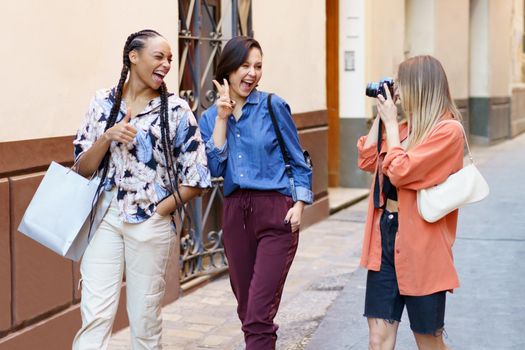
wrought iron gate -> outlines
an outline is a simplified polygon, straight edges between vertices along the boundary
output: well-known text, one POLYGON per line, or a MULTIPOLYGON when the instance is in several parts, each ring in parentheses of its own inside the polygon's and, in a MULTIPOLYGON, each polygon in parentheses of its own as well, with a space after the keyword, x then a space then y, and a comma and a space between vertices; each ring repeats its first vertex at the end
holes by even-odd
MULTIPOLYGON (((179 93, 189 104, 194 114, 199 117, 202 112, 214 103, 216 96, 212 81, 215 71, 216 62, 221 52, 222 44, 232 37, 239 35, 253 36, 251 8, 251 0, 179 0, 179 93)), ((181 234, 180 274, 181 284, 199 276, 216 273, 227 269, 227 264, 222 243, 221 215, 220 214, 224 197, 222 191, 222 179, 213 179, 213 189, 203 198, 198 198, 193 201, 189 211, 191 219, 183 217, 183 221, 192 224, 186 225, 181 234)))

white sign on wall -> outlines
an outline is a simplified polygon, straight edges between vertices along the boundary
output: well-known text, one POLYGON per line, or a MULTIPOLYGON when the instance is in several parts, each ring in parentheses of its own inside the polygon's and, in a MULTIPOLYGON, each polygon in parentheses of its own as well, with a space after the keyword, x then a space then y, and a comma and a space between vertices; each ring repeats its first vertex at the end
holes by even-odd
POLYGON ((364 56, 365 52, 364 29, 364 21, 365 7, 364 0, 340 0, 339 4, 340 26, 339 60, 340 64, 339 71, 339 86, 340 118, 365 118, 365 101, 364 97, 365 85, 365 67, 364 56))

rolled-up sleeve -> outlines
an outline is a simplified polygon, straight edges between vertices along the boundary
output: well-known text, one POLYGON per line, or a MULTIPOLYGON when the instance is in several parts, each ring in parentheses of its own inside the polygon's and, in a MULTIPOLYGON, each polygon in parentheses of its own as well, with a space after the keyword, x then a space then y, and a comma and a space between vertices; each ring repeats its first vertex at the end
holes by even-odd
POLYGON ((217 147, 214 142, 212 137, 215 121, 213 115, 213 108, 204 112, 201 116, 199 123, 199 127, 201 131, 202 137, 205 143, 205 149, 208 160, 208 166, 212 177, 223 177, 226 169, 226 164, 228 157, 228 148, 227 139, 222 147, 217 147))
POLYGON ((417 190, 430 187, 441 183, 445 181, 449 175, 459 170, 457 164, 462 165, 464 141, 463 131, 459 123, 454 122, 450 123, 439 123, 439 124, 424 141, 410 150, 406 151, 400 146, 393 147, 389 149, 382 165, 383 173, 387 175, 391 181, 396 187, 417 190))
POLYGON ((358 167, 364 171, 370 172, 374 172, 376 167, 377 161, 377 142, 372 144, 367 147, 364 146, 367 140, 367 136, 361 136, 358 140, 357 144, 358 156, 358 167))
POLYGON ((304 158, 303 151, 300 144, 296 127, 292 119, 290 107, 284 100, 277 96, 275 96, 275 100, 272 99, 272 105, 274 109, 283 138, 284 142, 290 158, 290 163, 292 170, 297 198, 295 199, 305 202, 307 205, 313 203, 314 196, 312 190, 312 170, 306 162, 304 158))
POLYGON ((220 162, 224 162, 227 158, 228 153, 227 140, 225 142, 221 147, 217 147, 214 142, 212 137, 206 143, 206 151, 208 155, 216 159, 220 162))

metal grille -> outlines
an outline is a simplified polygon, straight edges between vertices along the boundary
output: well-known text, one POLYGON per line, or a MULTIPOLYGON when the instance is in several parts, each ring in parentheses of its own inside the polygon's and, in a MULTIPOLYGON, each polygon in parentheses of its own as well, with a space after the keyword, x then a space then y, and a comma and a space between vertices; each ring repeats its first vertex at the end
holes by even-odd
MULTIPOLYGON (((251 0, 179 0, 179 95, 188 102, 194 114, 199 117, 202 112, 213 104, 216 98, 212 80, 215 74, 215 67, 223 44, 232 37, 239 35, 253 36, 251 8, 251 0)), ((205 197, 195 199, 189 207, 189 211, 191 218, 183 217, 183 229, 181 235, 180 274, 181 284, 196 277, 221 272, 227 268, 227 263, 222 242, 222 233, 220 215, 223 201, 222 184, 222 179, 213 179, 213 188, 205 197)))

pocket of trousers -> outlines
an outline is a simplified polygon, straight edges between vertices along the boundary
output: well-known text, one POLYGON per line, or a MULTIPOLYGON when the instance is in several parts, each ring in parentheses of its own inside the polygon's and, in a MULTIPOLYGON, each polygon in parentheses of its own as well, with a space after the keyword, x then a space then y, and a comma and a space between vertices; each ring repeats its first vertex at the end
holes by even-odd
POLYGON ((145 303, 147 307, 154 307, 159 306, 162 301, 163 296, 165 292, 165 286, 160 289, 154 293, 150 294, 146 294, 144 297, 145 303))
POLYGON ((170 219, 171 221, 171 215, 161 216, 163 215, 158 214, 158 212, 154 212, 152 216, 151 215, 150 219, 159 220, 163 220, 170 219))

